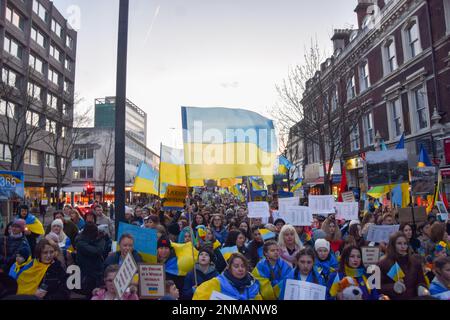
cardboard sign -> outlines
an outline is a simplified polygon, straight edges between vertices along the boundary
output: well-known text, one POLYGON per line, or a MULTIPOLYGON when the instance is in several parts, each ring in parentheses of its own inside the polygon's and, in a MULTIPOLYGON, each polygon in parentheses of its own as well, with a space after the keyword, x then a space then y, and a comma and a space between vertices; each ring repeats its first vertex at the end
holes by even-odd
POLYGON ((361 248, 362 252, 362 260, 364 265, 366 266, 373 265, 378 263, 380 259, 380 248, 378 247, 363 247, 361 248))
POLYGON ((419 167, 411 169, 411 193, 414 195, 421 195, 434 194, 435 189, 436 171, 436 167, 419 167))
POLYGON ((163 264, 139 264, 138 268, 139 276, 139 295, 141 299, 157 299, 163 297, 165 294, 165 270, 163 264))
POLYGON ((292 197, 290 198, 279 198, 278 201, 278 206, 280 214, 287 214, 287 208, 291 206, 298 206, 300 198, 298 197, 292 197))
POLYGON ((337 211, 336 219, 341 220, 358 220, 359 218, 359 203, 357 202, 345 202, 341 203, 335 203, 336 213, 337 211))
POLYGON ((401 223, 412 223, 415 221, 416 224, 424 222, 428 221, 427 220, 427 218, 426 207, 417 207, 412 210, 410 209, 412 208, 402 208, 398 209, 399 221, 401 223), (412 216, 414 213, 414 221, 412 217, 412 216))
POLYGON ((325 300, 327 288, 323 286, 303 281, 288 279, 286 282, 285 292, 284 296, 284 300, 325 300))
POLYGON ((293 226, 311 226, 313 221, 313 218, 312 211, 309 207, 299 206, 290 206, 289 208, 288 206, 285 214, 280 214, 281 218, 288 224, 290 224, 293 226))
POLYGON ((343 192, 342 195, 343 202, 353 202, 357 201, 355 199, 354 193, 351 191, 347 192, 343 192))
POLYGON ((157 259, 157 230, 153 229, 143 228, 121 222, 119 223, 118 240, 124 234, 129 234, 133 236, 134 242, 134 249, 139 252, 143 259, 147 263, 156 263, 157 259))
POLYGON ((335 200, 333 195, 318 196, 314 196, 310 195, 308 199, 308 205, 311 209, 313 213, 313 214, 326 215, 332 214, 335 213, 335 200))
POLYGON ((124 293, 128 288, 131 283, 134 276, 138 270, 136 263, 131 253, 128 253, 120 268, 115 277, 113 282, 118 296, 121 299, 124 293))
POLYGON ((186 196, 187 196, 187 191, 186 187, 174 186, 168 186, 165 195, 165 199, 164 206, 162 206, 166 209, 173 208, 184 208, 186 196))
POLYGON ((390 235, 398 231, 400 226, 401 225, 370 225, 368 231, 367 237, 367 241, 379 243, 384 242, 384 243, 388 243, 389 241, 390 235))
POLYGON ((270 217, 269 205, 268 202, 262 201, 264 202, 249 202, 248 205, 248 217, 251 218, 265 218, 270 217))

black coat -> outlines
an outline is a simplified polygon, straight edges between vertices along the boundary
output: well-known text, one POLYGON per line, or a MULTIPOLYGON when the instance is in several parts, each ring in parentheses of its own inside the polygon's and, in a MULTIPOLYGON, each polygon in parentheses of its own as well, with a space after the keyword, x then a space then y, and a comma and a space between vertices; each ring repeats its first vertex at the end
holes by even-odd
MULTIPOLYGON (((105 268, 111 265, 119 265, 120 258, 121 254, 120 251, 118 251, 111 255, 107 257, 102 268, 107 269, 105 268)), ((141 257, 137 251, 135 250, 133 250, 132 254, 134 259, 136 263, 142 263, 143 261, 141 257)))
POLYGON ((81 233, 76 239, 75 247, 77 251, 76 258, 76 264, 80 267, 82 280, 82 293, 90 295, 93 289, 100 286, 103 276, 103 255, 105 246, 105 242, 103 238, 94 239, 94 240, 88 238, 81 233))
POLYGON ((45 295, 44 300, 68 300, 70 297, 70 292, 67 286, 67 280, 68 276, 62 265, 60 261, 56 260, 50 265, 44 277, 39 286, 40 288, 44 288, 47 290, 47 294, 45 295))
POLYGON ((16 259, 16 255, 20 252, 24 255, 27 254, 28 256, 22 257, 26 260, 31 253, 31 249, 27 239, 25 236, 18 238, 14 238, 10 236, 7 236, 0 238, 0 267, 7 273, 9 272, 9 268, 14 264, 16 259))

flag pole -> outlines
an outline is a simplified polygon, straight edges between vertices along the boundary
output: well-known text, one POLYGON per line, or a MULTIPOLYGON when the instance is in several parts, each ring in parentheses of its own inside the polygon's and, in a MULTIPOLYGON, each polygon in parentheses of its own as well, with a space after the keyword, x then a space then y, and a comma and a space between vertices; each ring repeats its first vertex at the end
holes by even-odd
POLYGON ((158 186, 158 197, 160 201, 161 199, 161 168, 162 152, 162 141, 160 144, 160 158, 159 169, 158 186))
POLYGON ((413 226, 414 227, 413 231, 413 235, 416 236, 416 232, 417 228, 415 219, 414 210, 414 206, 412 194, 412 174, 411 170, 409 170, 410 184, 410 191, 409 189, 410 201, 411 211, 413 226))

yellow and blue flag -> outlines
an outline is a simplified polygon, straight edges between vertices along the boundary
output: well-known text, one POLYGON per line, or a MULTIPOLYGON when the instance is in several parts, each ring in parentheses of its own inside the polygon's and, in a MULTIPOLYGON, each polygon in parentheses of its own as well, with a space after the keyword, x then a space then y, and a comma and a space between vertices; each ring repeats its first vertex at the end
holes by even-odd
POLYGON ((283 156, 279 156, 278 159, 278 174, 281 174, 286 175, 289 171, 293 165, 287 158, 283 156))
POLYGON ((276 238, 276 234, 273 232, 267 229, 259 229, 261 235, 264 241, 266 241, 270 239, 274 239, 276 238))
POLYGON ((182 107, 182 118, 184 147, 187 176, 192 179, 212 179, 231 178, 247 176, 262 176, 268 185, 273 182, 273 168, 276 160, 277 142, 273 121, 253 112, 240 109, 182 107))
POLYGON ((192 271, 194 267, 195 263, 198 258, 198 253, 197 249, 193 246, 192 242, 181 244, 172 242, 171 245, 175 252, 175 256, 169 259, 166 263, 165 267, 165 271, 170 274, 178 276, 186 276, 188 272, 192 271), (191 251, 194 250, 194 253, 191 251))
POLYGON ((123 234, 129 234, 133 236, 134 242, 134 249, 139 253, 145 263, 157 263, 157 233, 156 229, 143 228, 133 225, 121 222, 119 222, 118 236, 117 239, 120 239, 123 234))
POLYGON ((340 278, 338 273, 336 273, 332 284, 329 290, 330 295, 331 297, 335 297, 339 291, 340 289, 340 278))
MULTIPOLYGON (((45 234, 45 231, 43 226, 40 220, 33 215, 29 213, 28 213, 25 219, 24 219, 26 223, 26 228, 34 234, 43 235, 45 234)), ((20 216, 16 217, 19 218, 20 218, 20 216)))
POLYGON ((264 180, 262 178, 256 177, 249 177, 251 184, 252 190, 255 191, 259 191, 266 190, 266 188, 264 184, 264 180))
POLYGON ((396 282, 404 278, 405 276, 404 272, 398 264, 397 261, 391 268, 387 274, 387 276, 391 278, 392 280, 396 282))
POLYGON ((136 176, 132 190, 137 193, 144 193, 156 195, 159 195, 159 173, 153 168, 148 165, 144 162, 142 162, 139 167, 137 171, 136 176))
POLYGON ((238 253, 239 251, 236 245, 232 247, 227 247, 220 249, 220 251, 226 262, 230 258, 233 253, 238 253))
POLYGON ((433 166, 425 149, 423 146, 424 145, 421 145, 420 156, 419 155, 418 167, 426 167, 433 166))
POLYGON ((298 178, 295 183, 293 187, 291 189, 292 192, 294 192, 302 187, 303 183, 303 180, 300 178, 298 178))

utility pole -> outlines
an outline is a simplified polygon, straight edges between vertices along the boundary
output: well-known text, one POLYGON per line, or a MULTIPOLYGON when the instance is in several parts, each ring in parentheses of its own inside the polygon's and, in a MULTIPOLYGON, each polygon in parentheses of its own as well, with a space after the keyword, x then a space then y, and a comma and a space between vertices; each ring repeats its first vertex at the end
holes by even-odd
POLYGON ((117 65, 116 95, 115 108, 115 195, 115 238, 117 238, 119 222, 125 220, 125 132, 126 99, 127 59, 128 33, 129 0, 120 0, 119 15, 117 65))

